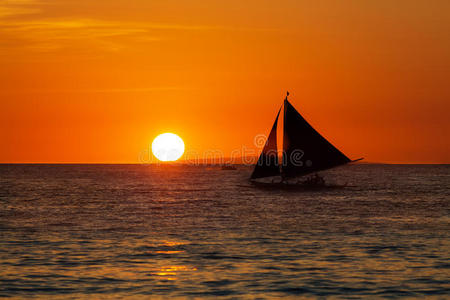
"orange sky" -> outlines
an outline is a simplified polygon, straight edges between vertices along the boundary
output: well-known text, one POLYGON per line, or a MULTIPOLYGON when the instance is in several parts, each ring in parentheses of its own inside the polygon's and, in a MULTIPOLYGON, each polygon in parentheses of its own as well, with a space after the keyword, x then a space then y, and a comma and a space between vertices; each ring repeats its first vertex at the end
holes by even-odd
POLYGON ((244 146, 252 148, 254 135, 268 132, 287 89, 291 92, 291 101, 314 127, 351 158, 363 157, 373 162, 426 163, 450 163, 449 123, 450 93, 450 1, 388 0, 365 1, 233 0, 225 1, 143 0, 0 0, 0 162, 94 162, 117 163, 139 162, 139 157, 157 134, 169 131, 179 134, 185 141, 187 150, 205 151, 218 149, 226 155, 244 146))

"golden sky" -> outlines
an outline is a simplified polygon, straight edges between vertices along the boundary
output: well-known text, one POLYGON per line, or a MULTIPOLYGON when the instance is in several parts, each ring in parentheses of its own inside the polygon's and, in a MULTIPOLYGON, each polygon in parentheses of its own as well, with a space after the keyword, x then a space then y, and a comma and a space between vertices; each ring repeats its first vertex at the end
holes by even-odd
POLYGON ((139 155, 158 133, 175 132, 185 140, 187 150, 204 151, 218 149, 226 155, 244 146, 252 149, 254 135, 268 132, 287 89, 291 92, 290 101, 314 127, 351 158, 365 157, 366 161, 409 163, 450 163, 449 111, 450 105, 450 0, 299 1, 235 0, 222 1, 208 0, 0 0, 0 162, 84 162, 127 163, 139 162, 139 155))

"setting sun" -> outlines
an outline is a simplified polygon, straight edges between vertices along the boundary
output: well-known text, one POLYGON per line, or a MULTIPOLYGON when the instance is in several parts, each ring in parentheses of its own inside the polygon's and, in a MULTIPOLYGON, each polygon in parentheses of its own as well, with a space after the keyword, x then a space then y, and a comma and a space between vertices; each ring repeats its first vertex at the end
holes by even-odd
POLYGON ((153 140, 152 147, 152 153, 158 160, 163 161, 175 161, 179 159, 183 155, 185 147, 183 140, 177 135, 172 133, 164 133, 159 135, 153 140))

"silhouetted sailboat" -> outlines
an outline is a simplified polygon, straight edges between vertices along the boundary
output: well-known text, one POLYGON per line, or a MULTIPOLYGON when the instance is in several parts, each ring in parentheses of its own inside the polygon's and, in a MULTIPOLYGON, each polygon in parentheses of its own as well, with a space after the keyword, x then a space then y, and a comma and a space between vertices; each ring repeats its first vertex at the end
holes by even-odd
POLYGON ((282 161, 279 162, 277 143, 277 126, 281 108, 278 113, 269 135, 251 177, 252 183, 256 179, 276 176, 280 176, 281 180, 275 184, 287 184, 289 179, 315 173, 315 176, 309 177, 300 184, 311 186, 317 186, 324 185, 324 179, 317 175, 317 171, 321 171, 363 159, 351 160, 330 143, 313 128, 299 113, 288 100, 289 93, 288 92, 283 105, 283 142, 282 161))

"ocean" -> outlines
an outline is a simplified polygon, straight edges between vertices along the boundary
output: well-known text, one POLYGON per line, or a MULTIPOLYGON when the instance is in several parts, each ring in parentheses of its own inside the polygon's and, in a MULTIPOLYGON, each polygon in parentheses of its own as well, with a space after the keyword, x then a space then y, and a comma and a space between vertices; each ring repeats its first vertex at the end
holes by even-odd
POLYGON ((119 298, 271 298, 375 298, 424 297, 440 299, 450 297, 450 165, 403 165, 357 164, 331 170, 325 174, 327 181, 349 185, 339 189, 292 191, 258 189, 247 184, 252 168, 240 165, 236 171, 224 171, 217 167, 176 165, 0 165, 0 297, 76 299, 119 298))

